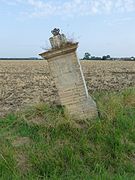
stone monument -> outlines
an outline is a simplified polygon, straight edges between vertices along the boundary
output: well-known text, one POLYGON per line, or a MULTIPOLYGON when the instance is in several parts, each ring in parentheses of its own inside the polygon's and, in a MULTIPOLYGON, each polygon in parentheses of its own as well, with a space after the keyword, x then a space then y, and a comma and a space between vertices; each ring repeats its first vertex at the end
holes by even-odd
POLYGON ((59 96, 61 105, 66 107, 67 110, 71 116, 73 116, 78 119, 92 118, 96 117, 98 113, 97 112, 96 104, 93 99, 89 96, 85 81, 80 63, 77 57, 76 51, 78 46, 78 43, 69 42, 64 34, 60 34, 60 30, 55 28, 55 29, 51 31, 53 35, 54 36, 49 39, 51 44, 52 48, 46 52, 41 53, 40 56, 41 56, 45 59, 47 59, 50 70, 50 72, 54 80, 59 96))

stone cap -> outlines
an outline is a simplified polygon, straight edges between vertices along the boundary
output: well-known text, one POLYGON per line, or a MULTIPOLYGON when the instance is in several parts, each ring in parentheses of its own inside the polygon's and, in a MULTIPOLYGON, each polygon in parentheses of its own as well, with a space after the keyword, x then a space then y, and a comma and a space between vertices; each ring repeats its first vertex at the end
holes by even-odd
POLYGON ((76 50, 78 46, 78 42, 75 43, 67 42, 65 45, 60 48, 52 49, 49 50, 49 51, 38 54, 45 59, 51 59, 51 58, 66 54, 76 51, 76 50))

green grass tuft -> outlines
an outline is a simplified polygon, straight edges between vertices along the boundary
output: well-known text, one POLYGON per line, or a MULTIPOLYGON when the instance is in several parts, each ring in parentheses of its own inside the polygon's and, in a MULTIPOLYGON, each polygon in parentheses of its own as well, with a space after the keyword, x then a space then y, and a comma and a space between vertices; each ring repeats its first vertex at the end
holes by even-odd
POLYGON ((105 93, 99 93, 94 95, 99 111, 100 117, 93 121, 89 120, 82 121, 78 121, 70 118, 64 114, 64 109, 61 107, 51 107, 44 104, 40 104, 30 108, 27 111, 9 115, 5 118, 0 120, 0 179, 4 180, 11 179, 60 179, 64 180, 77 179, 109 179, 120 180, 135 179, 135 89, 129 89, 121 92, 105 93))

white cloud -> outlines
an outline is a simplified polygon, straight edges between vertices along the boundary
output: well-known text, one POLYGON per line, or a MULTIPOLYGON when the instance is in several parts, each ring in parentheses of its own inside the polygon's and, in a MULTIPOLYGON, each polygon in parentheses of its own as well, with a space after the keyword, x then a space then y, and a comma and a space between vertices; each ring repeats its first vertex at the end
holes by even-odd
POLYGON ((2 0, 0 1, 5 2, 11 5, 20 4, 20 5, 23 4, 27 6, 25 13, 27 15, 30 17, 37 17, 56 16, 60 15, 65 16, 72 16, 89 15, 98 14, 113 13, 117 12, 120 13, 127 12, 131 12, 135 11, 135 0, 65 0, 64 2, 61 0, 58 1, 50 0, 6 0, 2 0))

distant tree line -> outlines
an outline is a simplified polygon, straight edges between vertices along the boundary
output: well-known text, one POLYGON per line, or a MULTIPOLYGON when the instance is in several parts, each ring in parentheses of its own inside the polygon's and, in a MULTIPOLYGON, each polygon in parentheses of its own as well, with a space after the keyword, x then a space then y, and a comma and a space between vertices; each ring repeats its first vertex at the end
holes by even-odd
POLYGON ((88 52, 87 52, 83 55, 85 56, 81 59, 84 60, 120 60, 131 61, 135 61, 135 57, 132 56, 132 57, 125 58, 127 57, 123 58, 113 58, 109 55, 105 55, 101 57, 93 56, 88 52))
POLYGON ((40 58, 35 57, 32 57, 28 58, 0 58, 0 60, 43 60, 40 58))

